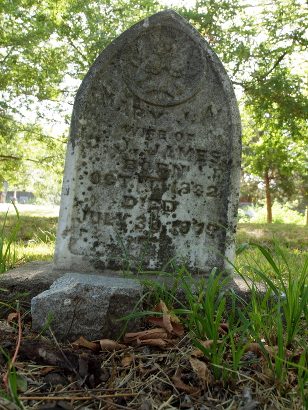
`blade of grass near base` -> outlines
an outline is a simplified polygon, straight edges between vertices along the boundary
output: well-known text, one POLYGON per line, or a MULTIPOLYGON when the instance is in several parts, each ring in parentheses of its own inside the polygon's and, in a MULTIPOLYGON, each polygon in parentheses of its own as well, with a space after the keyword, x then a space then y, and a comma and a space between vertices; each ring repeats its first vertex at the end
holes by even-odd
POLYGON ((9 208, 5 215, 4 220, 0 232, 0 274, 6 271, 13 266, 16 261, 15 244, 18 232, 20 229, 20 218, 18 210, 15 204, 12 202, 17 217, 17 221, 8 234, 6 234, 7 223, 9 208))

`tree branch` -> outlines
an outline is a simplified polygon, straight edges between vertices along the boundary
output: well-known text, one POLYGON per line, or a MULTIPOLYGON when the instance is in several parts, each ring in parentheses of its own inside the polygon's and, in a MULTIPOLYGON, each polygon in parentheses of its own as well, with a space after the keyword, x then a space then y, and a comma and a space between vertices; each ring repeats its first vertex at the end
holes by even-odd
POLYGON ((1 155, 0 153, 0 161, 8 161, 12 160, 16 161, 30 161, 36 163, 40 163, 47 160, 54 158, 54 156, 50 156, 42 158, 38 160, 32 159, 30 158, 20 157, 12 155, 1 155))
POLYGON ((232 84, 241 86, 242 87, 245 89, 246 86, 244 82, 242 82, 232 81, 232 84))
POLYGON ((62 138, 58 137, 54 137, 50 135, 42 134, 31 129, 31 124, 30 127, 24 126, 19 126, 19 130, 22 132, 26 132, 32 134, 30 135, 35 135, 39 137, 43 137, 43 138, 55 140, 65 144, 67 143, 67 139, 66 137, 62 138))
POLYGON ((15 160, 19 161, 24 160, 33 162, 38 163, 42 162, 40 161, 42 160, 37 160, 21 157, 19 157, 11 155, 0 155, 0 161, 6 161, 15 160))
POLYGON ((87 62, 87 58, 80 50, 67 35, 66 37, 67 39, 70 44, 83 59, 86 63, 87 62))
POLYGON ((18 157, 10 155, 0 155, 0 161, 3 160, 1 161, 12 160, 20 160, 23 158, 19 157, 18 157))
POLYGON ((281 55, 275 62, 271 68, 264 74, 263 75, 258 77, 258 80, 262 80, 266 78, 270 73, 274 71, 274 70, 280 63, 283 59, 288 53, 288 52, 286 49, 281 55))
POLYGON ((8 52, 7 54, 0 63, 1 65, 5 63, 5 62, 9 57, 12 53, 15 47, 13 46, 11 46, 11 48, 8 52))

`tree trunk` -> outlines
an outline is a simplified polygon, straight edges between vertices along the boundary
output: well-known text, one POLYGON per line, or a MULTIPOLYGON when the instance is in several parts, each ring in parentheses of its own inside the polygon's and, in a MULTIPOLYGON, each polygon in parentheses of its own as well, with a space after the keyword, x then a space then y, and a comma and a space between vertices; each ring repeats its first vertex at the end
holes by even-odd
POLYGON ((306 213, 305 211, 306 216, 305 225, 308 226, 308 204, 306 207, 306 213))
POLYGON ((270 189, 270 181, 269 174, 268 170, 266 170, 264 175, 264 179, 266 196, 267 217, 267 223, 272 223, 272 201, 270 189))

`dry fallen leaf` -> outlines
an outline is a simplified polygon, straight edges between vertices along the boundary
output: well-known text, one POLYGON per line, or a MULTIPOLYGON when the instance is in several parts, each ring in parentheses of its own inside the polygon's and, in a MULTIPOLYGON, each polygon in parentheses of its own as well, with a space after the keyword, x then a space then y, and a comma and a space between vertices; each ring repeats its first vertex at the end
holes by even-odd
POLYGON ((84 370, 89 381, 85 381, 89 385, 97 385, 100 379, 102 371, 101 366, 96 356, 89 352, 77 353, 73 352, 71 348, 66 348, 64 347, 60 349, 49 342, 43 339, 36 340, 23 338, 21 341, 19 352, 19 360, 25 361, 26 360, 30 360, 39 365, 44 365, 57 367, 62 370, 76 373, 76 370, 81 376, 81 370, 84 370))
POLYGON ((126 348, 126 346, 115 341, 110 339, 102 339, 99 341, 101 349, 107 351, 121 350, 126 348))
POLYGON ((144 345, 151 346, 162 347, 162 348, 167 346, 168 345, 168 341, 167 340, 159 339, 147 339, 145 340, 139 340, 141 341, 137 342, 138 344, 139 345, 144 345))
POLYGON ((138 340, 155 339, 163 339, 167 338, 167 334, 165 330, 161 328, 154 328, 156 329, 151 329, 143 331, 132 333, 126 333, 124 337, 124 343, 128 343, 135 342, 138 340))
MULTIPOLYGON (((209 349, 213 343, 213 340, 206 340, 204 341, 199 341, 199 342, 204 348, 209 349)), ((192 351, 191 356, 198 357, 202 357, 204 355, 201 349, 197 348, 192 351)))
POLYGON ((55 370, 59 368, 55 366, 47 366, 40 369, 40 374, 42 375, 46 375, 50 373, 55 371, 55 370))
POLYGON ((173 380, 174 386, 175 388, 188 394, 195 394, 200 391, 199 390, 198 388, 188 385, 182 381, 180 373, 177 371, 175 375, 171 377, 172 382, 173 380))
POLYGON ((172 333, 179 337, 184 335, 184 328, 182 324, 178 323, 176 323, 172 321, 172 324, 173 328, 172 333))
POLYGON ((266 350, 269 354, 273 359, 278 353, 278 346, 274 346, 264 345, 265 350, 266 350))
POLYGON ((259 357, 263 356, 261 355, 263 354, 259 344, 255 342, 252 342, 254 343, 250 343, 245 349, 245 352, 247 352, 249 351, 254 353, 259 357))
POLYGON ((126 355, 122 358, 121 363, 123 367, 129 367, 132 363, 134 359, 135 358, 131 355, 126 355))
POLYGON ((16 333, 16 329, 10 325, 5 321, 1 321, 0 319, 0 332, 1 336, 4 336, 5 334, 10 335, 8 334, 16 333))
POLYGON ((210 340, 200 341, 200 343, 204 348, 209 349, 210 349, 211 345, 213 344, 213 340, 209 339, 210 340))
POLYGON ((170 333, 171 333, 172 327, 171 330, 168 330, 163 316, 157 317, 153 316, 155 317, 148 317, 147 320, 148 323, 152 323, 151 324, 162 328, 170 333))
POLYGON ((229 328, 229 327, 228 323, 220 323, 220 327, 227 332, 228 332, 229 328))
POLYGON ((177 336, 182 336, 184 333, 184 328, 182 324, 180 322, 179 318, 173 314, 169 311, 166 305, 163 301, 162 302, 161 300, 159 304, 155 306, 154 311, 158 312, 162 312, 164 314, 160 317, 156 317, 156 316, 148 318, 148 322, 158 326, 160 326, 165 329, 168 333, 174 334, 177 336))
POLYGON ((16 312, 12 312, 8 314, 7 321, 9 323, 13 321, 18 319, 18 313, 16 312))
POLYGON ((200 379, 201 380, 207 384, 209 384, 212 382, 213 378, 211 372, 205 363, 194 357, 191 357, 189 360, 193 370, 197 374, 200 379))
MULTIPOLYGON (((286 349, 284 353, 286 359, 294 361, 296 361, 296 357, 299 361, 300 355, 303 352, 299 350, 298 349, 297 353, 292 351, 288 349, 286 349)), ((265 350, 267 351, 272 358, 275 358, 278 354, 278 350, 279 350, 278 346, 274 346, 264 345, 265 350)))
POLYGON ((83 347, 89 349, 93 351, 97 351, 100 350, 100 344, 98 343, 93 342, 89 341, 85 338, 82 336, 80 336, 77 340, 72 343, 73 346, 79 348, 79 347, 83 347))
POLYGON ((161 302, 156 306, 154 310, 163 313, 162 322, 162 327, 167 330, 168 333, 171 333, 173 328, 171 322, 171 317, 169 313, 169 311, 167 307, 163 301, 159 301, 161 302))
POLYGON ((219 333, 222 334, 227 334, 229 329, 229 327, 227 323, 220 323, 219 328, 219 333))
MULTIPOLYGON (((176 323, 175 324, 172 320, 172 331, 168 333, 170 333, 174 334, 176 336, 182 336, 184 333, 184 328, 182 324, 176 323)), ((161 327, 165 328, 165 324, 164 319, 163 317, 150 317, 146 320, 150 323, 157 326, 161 326, 161 327)))

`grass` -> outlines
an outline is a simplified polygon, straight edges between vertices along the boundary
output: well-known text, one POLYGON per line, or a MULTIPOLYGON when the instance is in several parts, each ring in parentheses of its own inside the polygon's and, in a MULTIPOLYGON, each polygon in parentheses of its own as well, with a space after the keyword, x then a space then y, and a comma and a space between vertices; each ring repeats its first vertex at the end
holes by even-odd
MULTIPOLYGON (((20 227, 17 237, 15 248, 17 261, 20 263, 37 260, 46 261, 52 260, 54 251, 54 243, 58 218, 57 219, 58 208, 52 207, 40 207, 28 205, 18 205, 20 216, 19 215, 20 227)), ((294 224, 255 224, 243 223, 238 225, 237 238, 237 243, 241 243, 253 241, 265 246, 273 247, 274 242, 277 241, 284 250, 284 252, 292 260, 292 264, 298 265, 308 253, 308 227, 294 224)), ((260 253, 254 248, 250 248, 247 252, 238 256, 237 261, 238 265, 244 267, 251 264, 246 262, 253 260, 255 264, 263 265, 265 260, 260 257, 260 253)), ((8 233, 16 224, 18 219, 13 210, 6 216, 7 205, 0 204, 0 226, 2 226, 5 219, 5 232, 8 233)), ((250 271, 249 275, 254 275, 250 271)))
POLYGON ((237 242, 241 243, 250 241, 257 242, 263 245, 270 245, 274 239, 286 248, 294 251, 298 250, 299 252, 308 251, 308 226, 292 224, 286 224, 282 223, 270 224, 240 223, 237 232, 237 242))
MULTIPOLYGON (((235 379, 248 380, 255 382, 255 396, 262 402, 262 395, 269 391, 276 397, 277 403, 284 403, 286 408, 303 408, 307 405, 308 371, 308 334, 307 330, 308 316, 308 227, 286 224, 239 224, 237 243, 252 243, 240 247, 235 264, 235 269, 244 279, 248 277, 252 280, 249 284, 251 293, 250 301, 244 301, 225 288, 227 280, 214 272, 209 278, 195 282, 184 267, 178 268, 173 287, 169 288, 162 283, 147 281, 146 285, 153 295, 152 300, 164 300, 172 314, 180 318, 188 333, 185 338, 202 352, 196 357, 191 354, 191 363, 200 364, 208 370, 208 389, 217 384, 230 392, 236 389, 235 379), (266 290, 262 295, 257 291, 257 285, 260 281, 266 290), (177 288, 182 288, 184 293, 183 301, 178 299, 177 288)), ((25 211, 18 215, 2 213, 0 217, 0 226, 2 226, 2 237, 10 238, 12 232, 16 232, 15 258, 20 262, 31 260, 50 260, 53 255, 57 218, 53 216, 31 215, 25 211), (20 223, 17 237, 16 227, 20 223)), ((16 372, 13 366, 9 375, 10 389, 9 396, 16 404, 18 400, 16 372)), ((136 312, 136 315, 153 314, 158 312, 136 312)), ((177 359, 181 354, 181 347, 177 347, 177 359)), ((3 244, 9 244, 11 239, 6 239, 3 244)))
MULTIPOLYGON (((276 244, 272 253, 264 247, 257 244, 251 245, 258 250, 264 258, 270 270, 260 269, 257 265, 250 268, 261 280, 277 299, 277 307, 279 307, 278 316, 283 315, 285 321, 286 341, 286 346, 289 347, 294 341, 300 330, 301 318, 305 315, 307 321, 308 293, 308 256, 303 260, 302 265, 298 264, 298 266, 291 262, 287 254, 276 244)), ((273 311, 273 315, 277 318, 277 312, 273 311)), ((279 324, 276 322, 276 329, 279 324)))
POLYGON ((58 212, 58 208, 47 207, 44 212, 44 207, 24 206, 18 205, 19 212, 19 216, 13 213, 12 207, 10 207, 9 213, 7 213, 8 205, 1 204, 0 211, 0 224, 3 228, 3 233, 6 237, 14 230, 17 222, 19 226, 18 231, 15 236, 15 263, 23 263, 36 260, 45 261, 50 261, 53 257, 56 232, 58 217, 54 215, 58 212))
MULTIPOLYGON (((25 216, 40 217, 38 216, 45 217, 57 217, 59 213, 59 206, 55 205, 42 205, 22 204, 18 204, 18 209, 21 215, 25 216)), ((0 203, 0 215, 1 213, 5 213, 8 209, 12 210, 13 205, 12 204, 4 203, 0 203)))
POLYGON ((13 267, 16 263, 17 259, 16 249, 16 242, 18 233, 20 229, 20 217, 17 208, 13 205, 15 213, 15 219, 12 223, 8 230, 7 228, 8 224, 8 210, 5 212, 3 220, 1 224, 0 233, 0 273, 2 273, 13 267))
MULTIPOLYGON (((209 278, 196 282, 183 267, 176 278, 177 287, 184 290, 184 298, 179 299, 175 292, 170 293, 166 288, 156 282, 147 282, 148 289, 169 302, 169 311, 182 319, 191 336, 192 342, 203 353, 202 363, 206 365, 210 371, 209 384, 212 379, 220 382, 224 388, 230 387, 235 375, 249 375, 258 383, 262 383, 265 389, 272 388, 276 396, 288 402, 291 408, 299 408, 297 401, 300 396, 303 408, 307 405, 308 379, 308 255, 303 259, 300 268, 294 268, 284 250, 276 243, 271 250, 259 244, 249 245, 259 254, 259 258, 267 268, 266 272, 253 263, 246 269, 255 275, 249 283, 251 295, 250 300, 245 302, 226 287, 227 279, 213 271, 209 278), (261 294, 257 290, 257 283, 261 282, 265 291, 261 294)), ((158 313, 146 311, 146 316, 158 313)), ((234 266, 238 273, 242 275, 241 270, 234 266)), ((248 248, 242 248, 243 253, 247 252, 248 248)))

